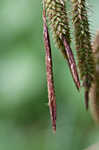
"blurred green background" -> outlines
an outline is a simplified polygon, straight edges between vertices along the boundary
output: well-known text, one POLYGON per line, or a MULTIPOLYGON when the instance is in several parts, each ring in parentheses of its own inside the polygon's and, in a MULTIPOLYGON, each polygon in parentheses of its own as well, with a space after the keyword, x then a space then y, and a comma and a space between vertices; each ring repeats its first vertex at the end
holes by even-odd
MULTIPOLYGON (((51 123, 49 114, 49 110, 47 105, 48 101, 46 81, 45 56, 45 51, 43 43, 43 35, 42 12, 42 0, 0 0, 0 150, 82 150, 92 144, 98 142, 99 138, 99 128, 95 124, 91 117, 90 112, 85 110, 83 90, 79 93, 77 91, 73 82, 66 62, 63 58, 59 51, 54 47, 53 40, 52 43, 53 65, 55 84, 57 103, 57 131, 55 136, 52 132, 51 123)), ((91 22, 91 26, 92 36, 94 35, 99 26, 99 0, 90 0, 88 5, 89 9, 88 9, 91 22)))

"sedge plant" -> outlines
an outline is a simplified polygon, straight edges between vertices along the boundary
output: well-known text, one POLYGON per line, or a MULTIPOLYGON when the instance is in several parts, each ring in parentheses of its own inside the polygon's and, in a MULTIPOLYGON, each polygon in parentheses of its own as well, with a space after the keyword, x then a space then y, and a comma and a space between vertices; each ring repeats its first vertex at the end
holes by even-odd
POLYGON ((90 99, 89 94, 92 89, 96 88, 96 83, 99 77, 97 79, 96 76, 96 63, 97 63, 91 41, 91 34, 89 26, 88 14, 86 4, 86 0, 70 0, 72 13, 71 12, 72 18, 72 26, 74 30, 75 48, 77 56, 77 61, 78 65, 76 65, 76 63, 71 47, 71 41, 72 41, 70 32, 71 30, 69 24, 69 16, 67 12, 67 5, 68 1, 62 0, 43 0, 43 19, 44 37, 44 41, 46 57, 45 61, 46 61, 47 82, 48 90, 48 97, 49 101, 50 115, 51 117, 53 130, 56 131, 56 101, 54 85, 53 72, 52 64, 51 47, 50 39, 49 34, 49 29, 50 31, 51 29, 54 42, 57 47, 63 55, 63 56, 67 62, 74 82, 78 90, 79 90, 81 86, 80 81, 82 81, 82 87, 84 87, 85 91, 85 103, 86 109, 88 109, 88 105, 89 99, 90 99), (94 88, 92 88, 93 86, 94 84, 94 88))

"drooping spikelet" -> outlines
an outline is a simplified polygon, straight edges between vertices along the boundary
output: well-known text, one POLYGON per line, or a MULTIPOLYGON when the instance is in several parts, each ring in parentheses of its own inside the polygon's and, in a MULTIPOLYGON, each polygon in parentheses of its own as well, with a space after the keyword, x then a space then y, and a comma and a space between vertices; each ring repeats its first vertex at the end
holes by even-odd
POLYGON ((50 40, 49 36, 48 29, 46 21, 45 9, 43 7, 43 26, 44 32, 43 30, 44 34, 43 32, 44 36, 44 40, 45 50, 46 56, 45 54, 46 58, 45 56, 46 60, 46 65, 47 81, 48 90, 49 106, 51 119, 52 123, 53 130, 55 133, 56 129, 56 100, 54 86, 53 74, 52 61, 51 51, 50 40))
POLYGON ((84 0, 71 0, 72 2, 72 6, 73 12, 72 14, 73 18, 73 22, 75 33, 75 40, 77 53, 78 59, 78 64, 80 72, 81 78, 83 81, 83 82, 85 89, 85 98, 86 108, 88 108, 89 92, 91 85, 94 79, 94 75, 95 69, 94 59, 92 51, 91 42, 91 37, 89 29, 89 24, 87 14, 86 5, 86 1, 84 0))
POLYGON ((57 46, 61 51, 66 59, 67 59, 71 73, 76 86, 77 86, 78 90, 80 86, 80 84, 79 79, 77 71, 76 64, 74 59, 73 54, 70 47, 70 37, 68 21, 67 15, 66 11, 65 2, 64 0, 43 0, 44 2, 44 7, 46 10, 46 14, 48 18, 48 22, 50 25, 53 35, 53 39, 54 39, 57 46))
POLYGON ((96 72, 95 79, 92 85, 90 92, 90 97, 91 101, 90 106, 91 104, 91 109, 92 115, 95 121, 99 124, 99 31, 97 31, 95 39, 93 43, 93 46, 92 46, 95 59, 96 65, 95 70, 96 68, 96 72))

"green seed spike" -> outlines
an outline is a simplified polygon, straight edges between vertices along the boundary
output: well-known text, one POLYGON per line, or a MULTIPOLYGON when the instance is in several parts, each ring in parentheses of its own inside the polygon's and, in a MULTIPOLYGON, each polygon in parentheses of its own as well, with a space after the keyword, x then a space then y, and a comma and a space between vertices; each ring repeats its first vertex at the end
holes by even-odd
POLYGON ((46 10, 46 14, 48 18, 48 22, 51 28, 53 35, 53 39, 54 39, 57 46, 61 51, 65 58, 67 59, 71 73, 74 81, 77 88, 78 89, 80 88, 80 84, 77 71, 76 66, 75 60, 74 59, 73 54, 70 47, 70 35, 67 15, 66 11, 65 2, 64 0, 43 0, 44 2, 44 6, 46 10))
POLYGON ((65 35, 66 37, 66 39, 69 45, 70 41, 70 37, 68 21, 66 10, 65 4, 64 0, 44 0, 45 7, 47 16, 48 16, 48 20, 51 27, 51 29, 53 33, 54 40, 55 40, 57 45, 60 49, 61 46, 61 50, 64 50, 64 48, 62 40, 61 41, 62 35, 65 35))
POLYGON ((71 0, 72 4, 73 13, 72 14, 73 18, 73 22, 75 33, 75 40, 77 53, 78 59, 78 64, 80 72, 81 80, 82 78, 85 89, 85 100, 86 108, 88 109, 89 92, 91 85, 94 79, 95 69, 94 57, 93 56, 91 44, 91 37, 89 29, 89 24, 87 14, 86 5, 86 1, 84 0, 71 0))

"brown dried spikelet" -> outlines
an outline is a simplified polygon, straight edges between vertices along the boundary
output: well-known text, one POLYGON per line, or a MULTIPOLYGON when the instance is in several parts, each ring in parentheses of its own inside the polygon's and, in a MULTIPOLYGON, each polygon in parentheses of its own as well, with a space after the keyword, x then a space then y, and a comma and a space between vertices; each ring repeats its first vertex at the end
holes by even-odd
POLYGON ((94 120, 99 123, 99 31, 97 31, 95 39, 92 46, 94 55, 95 57, 96 65, 96 69, 95 67, 96 71, 95 80, 93 84, 92 85, 90 92, 90 100, 91 98, 90 106, 92 115, 94 120))
POLYGON ((44 32, 43 30, 44 34, 44 42, 45 48, 46 58, 45 62, 46 60, 46 67, 47 79, 48 93, 49 105, 50 113, 52 124, 53 131, 56 132, 56 99, 54 87, 53 73, 52 62, 51 50, 50 41, 48 30, 47 26, 45 13, 45 9, 43 7, 43 24, 44 28, 43 26, 44 32))
POLYGON ((85 99, 86 109, 88 109, 89 92, 93 81, 94 81, 95 71, 95 65, 94 58, 91 45, 91 37, 89 29, 89 23, 87 13, 86 5, 86 1, 84 0, 71 0, 72 4, 72 18, 74 27, 75 37, 76 50, 77 50, 78 63, 80 74, 81 79, 85 88, 85 99))

